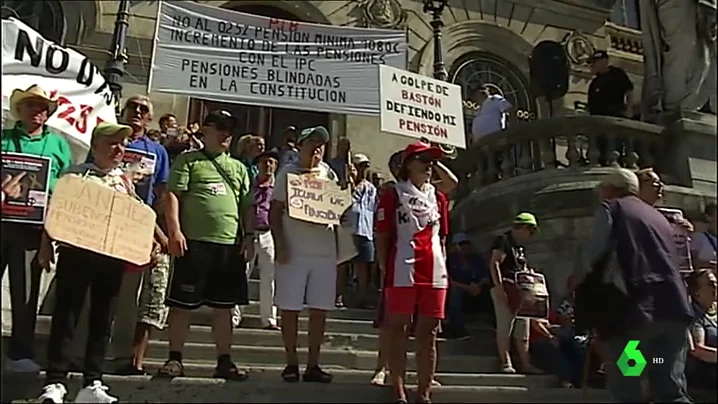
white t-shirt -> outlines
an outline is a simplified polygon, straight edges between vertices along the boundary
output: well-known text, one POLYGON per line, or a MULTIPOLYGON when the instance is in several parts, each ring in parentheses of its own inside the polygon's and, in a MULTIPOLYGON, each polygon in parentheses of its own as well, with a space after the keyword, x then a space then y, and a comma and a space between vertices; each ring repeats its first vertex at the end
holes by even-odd
POLYGON ((717 260, 716 247, 716 237, 706 232, 702 232, 693 235, 691 242, 691 248, 697 256, 697 259, 702 262, 709 262, 717 260))
MULTIPOLYGON (((307 256, 336 257, 336 243, 334 231, 326 225, 320 225, 294 219, 289 217, 288 212, 283 215, 283 224, 286 241, 292 261, 299 256, 307 256)), ((273 194, 273 200, 287 202, 287 173, 301 173, 300 167, 295 163, 290 163, 280 168, 276 176, 273 194)), ((338 180, 336 173, 323 161, 318 168, 317 178, 334 181, 338 180)))
POLYGON ((507 110, 512 107, 511 103, 498 94, 491 95, 482 103, 479 111, 472 123, 472 129, 473 139, 475 140, 487 134, 502 130, 506 128, 507 110))

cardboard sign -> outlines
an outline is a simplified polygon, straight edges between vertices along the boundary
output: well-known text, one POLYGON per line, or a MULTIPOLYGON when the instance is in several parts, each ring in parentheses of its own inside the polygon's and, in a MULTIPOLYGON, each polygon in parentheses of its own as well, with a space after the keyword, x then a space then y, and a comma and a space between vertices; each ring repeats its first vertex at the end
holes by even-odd
POLYGON ((51 199, 45 224, 45 229, 51 238, 62 243, 92 251, 138 265, 144 265, 150 261, 156 216, 153 210, 140 201, 77 175, 66 175, 58 180, 51 199))
POLYGON ((549 308, 549 296, 546 284, 545 278, 542 274, 533 272, 516 272, 516 285, 519 291, 520 303, 516 315, 518 317, 532 319, 543 319, 548 318, 549 308))
POLYGON ((2 203, 1 209, 3 222, 13 222, 40 225, 44 223, 48 198, 49 176, 51 162, 48 157, 37 156, 19 153, 2 153, 1 165, 2 179, 16 182, 20 194, 16 196, 8 196, 2 203))
POLYGON ((300 175, 287 173, 287 196, 289 216, 295 219, 319 224, 334 225, 339 225, 342 215, 351 205, 351 193, 347 190, 343 190, 334 182, 317 178, 311 174, 304 174, 300 175))

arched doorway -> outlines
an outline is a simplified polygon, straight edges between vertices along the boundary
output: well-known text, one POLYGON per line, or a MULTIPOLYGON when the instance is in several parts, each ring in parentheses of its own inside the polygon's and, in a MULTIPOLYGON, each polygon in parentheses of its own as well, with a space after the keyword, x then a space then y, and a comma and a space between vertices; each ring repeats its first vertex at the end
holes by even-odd
POLYGON ((470 125, 478 111, 479 107, 470 97, 470 90, 475 88, 479 85, 486 85, 493 94, 500 94, 515 106, 516 114, 509 119, 526 121, 536 119, 536 105, 526 80, 521 72, 513 65, 499 56, 486 52, 472 52, 458 59, 454 65, 449 77, 451 82, 462 87, 464 114, 467 127, 467 133, 470 133, 470 125))
MULTIPOLYGON (((283 129, 290 125, 294 125, 300 128, 319 125, 329 127, 329 114, 320 112, 295 110, 255 106, 206 100, 192 100, 192 114, 194 119, 202 116, 209 110, 220 108, 228 110, 234 114, 240 120, 240 126, 237 130, 237 134, 253 133, 264 137, 268 148, 277 147, 281 144, 281 137, 283 129)), ((240 12, 294 21, 306 22, 294 14, 279 8, 267 5, 239 5, 230 9, 240 12)))

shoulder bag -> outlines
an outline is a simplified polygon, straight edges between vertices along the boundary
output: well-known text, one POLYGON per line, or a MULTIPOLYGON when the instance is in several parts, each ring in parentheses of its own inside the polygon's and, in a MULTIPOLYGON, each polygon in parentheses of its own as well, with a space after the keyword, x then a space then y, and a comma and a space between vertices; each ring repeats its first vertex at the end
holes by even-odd
POLYGON ((235 188, 232 181, 230 176, 203 148, 201 151, 204 156, 210 161, 222 179, 225 184, 231 191, 235 197, 237 205, 238 213, 239 220, 237 229, 237 233, 235 241, 238 246, 244 237, 244 233, 243 228, 241 222, 241 211, 240 207, 241 203, 241 191, 235 188))

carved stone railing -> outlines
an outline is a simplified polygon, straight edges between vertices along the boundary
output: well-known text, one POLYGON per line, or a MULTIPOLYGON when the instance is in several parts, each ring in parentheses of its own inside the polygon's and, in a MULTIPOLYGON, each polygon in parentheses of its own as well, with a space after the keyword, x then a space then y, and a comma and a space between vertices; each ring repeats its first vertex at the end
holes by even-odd
POLYGON ((606 33, 607 38, 612 49, 635 55, 639 57, 643 57, 643 44, 641 31, 607 22, 605 25, 606 33))
POLYGON ((633 169, 652 167, 666 174, 660 163, 665 155, 662 137, 663 127, 643 122, 614 117, 578 115, 545 119, 516 124, 507 130, 493 133, 483 136, 466 150, 461 152, 451 166, 462 180, 456 196, 457 203, 473 190, 515 177, 543 170, 576 170, 604 166, 623 167, 633 169))

